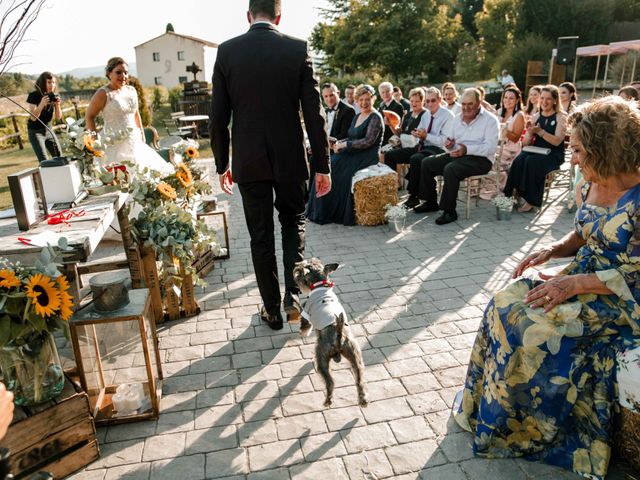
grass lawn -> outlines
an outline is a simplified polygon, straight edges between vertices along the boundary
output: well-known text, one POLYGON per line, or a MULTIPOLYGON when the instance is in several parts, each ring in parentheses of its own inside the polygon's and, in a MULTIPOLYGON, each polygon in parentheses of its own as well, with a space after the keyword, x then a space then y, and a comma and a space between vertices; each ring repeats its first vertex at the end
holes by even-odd
POLYGON ((0 150, 0 210, 2 210, 13 207, 7 179, 7 175, 13 174, 23 170, 37 166, 38 162, 33 151, 27 141, 23 150, 17 149, 0 150))

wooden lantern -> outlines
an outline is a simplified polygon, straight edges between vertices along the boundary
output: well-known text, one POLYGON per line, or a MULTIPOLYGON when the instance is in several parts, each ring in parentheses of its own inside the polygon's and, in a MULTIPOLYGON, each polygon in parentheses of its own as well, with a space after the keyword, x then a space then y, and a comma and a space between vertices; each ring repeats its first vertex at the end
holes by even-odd
POLYGON ((97 310, 92 304, 76 313, 70 321, 70 329, 76 361, 82 387, 87 392, 96 425, 119 423, 158 418, 163 378, 155 324, 151 309, 151 299, 148 288, 129 291, 130 302, 118 310, 105 312, 97 310))

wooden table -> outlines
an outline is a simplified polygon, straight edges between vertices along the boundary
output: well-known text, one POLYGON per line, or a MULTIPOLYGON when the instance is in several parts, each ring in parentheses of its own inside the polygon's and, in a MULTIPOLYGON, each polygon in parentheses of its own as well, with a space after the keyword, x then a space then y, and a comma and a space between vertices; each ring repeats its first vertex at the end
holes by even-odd
POLYGON ((69 219, 68 224, 51 225, 44 221, 27 231, 20 231, 15 218, 0 219, 0 256, 26 264, 32 263, 38 258, 43 247, 24 244, 18 238, 28 238, 39 233, 51 232, 66 238, 72 251, 64 255, 65 274, 72 286, 72 293, 76 302, 79 298, 80 280, 79 275, 91 271, 102 271, 115 268, 126 268, 126 264, 114 264, 102 265, 96 268, 83 270, 78 268, 78 263, 87 261, 102 239, 113 221, 117 216, 123 236, 125 252, 129 251, 130 244, 128 220, 124 207, 130 194, 122 192, 116 192, 97 196, 89 196, 71 211, 78 212, 84 210, 84 215, 69 219))
POLYGON ((198 122, 206 121, 210 120, 208 115, 186 115, 188 116, 183 116, 178 119, 181 122, 190 123, 194 126, 195 138, 199 138, 198 122))

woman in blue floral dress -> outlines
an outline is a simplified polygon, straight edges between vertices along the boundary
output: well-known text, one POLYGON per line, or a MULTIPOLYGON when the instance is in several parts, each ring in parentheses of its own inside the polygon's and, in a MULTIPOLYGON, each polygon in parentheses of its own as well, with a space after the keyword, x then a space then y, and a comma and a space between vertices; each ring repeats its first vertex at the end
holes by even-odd
POLYGON ((616 410, 615 354, 619 349, 640 344, 640 112, 635 105, 608 96, 586 105, 571 117, 572 163, 579 165, 586 181, 580 191, 582 202, 576 215, 575 230, 551 246, 530 254, 517 267, 514 278, 519 277, 525 270, 554 258, 576 256, 557 276, 539 274, 521 278, 496 294, 487 307, 472 352, 464 390, 455 418, 462 427, 474 433, 474 454, 491 458, 522 457, 558 465, 590 478, 603 479, 607 471, 616 410))

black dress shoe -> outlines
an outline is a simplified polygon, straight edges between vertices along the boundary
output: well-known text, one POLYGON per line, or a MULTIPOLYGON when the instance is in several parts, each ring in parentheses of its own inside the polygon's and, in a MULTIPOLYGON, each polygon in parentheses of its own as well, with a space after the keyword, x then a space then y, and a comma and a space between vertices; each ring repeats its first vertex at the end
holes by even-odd
POLYGON ((414 207, 413 211, 416 213, 422 213, 435 212, 439 210, 439 207, 436 205, 431 205, 426 202, 424 202, 419 205, 415 207, 414 207))
POLYGON ((419 206, 420 201, 417 197, 413 196, 410 196, 402 205, 408 209, 415 208, 418 204, 419 206))
POLYGON ((279 330, 283 328, 283 319, 279 310, 274 314, 269 314, 264 306, 262 306, 260 312, 261 319, 266 322, 269 327, 274 330, 279 330))
POLYGON ((439 225, 443 225, 456 221, 458 217, 456 212, 448 212, 444 211, 442 215, 435 220, 435 223, 439 225))
POLYGON ((302 310, 298 295, 299 294, 288 291, 285 294, 283 301, 284 310, 287 315, 287 321, 290 323, 298 323, 300 320, 300 314, 302 310))

